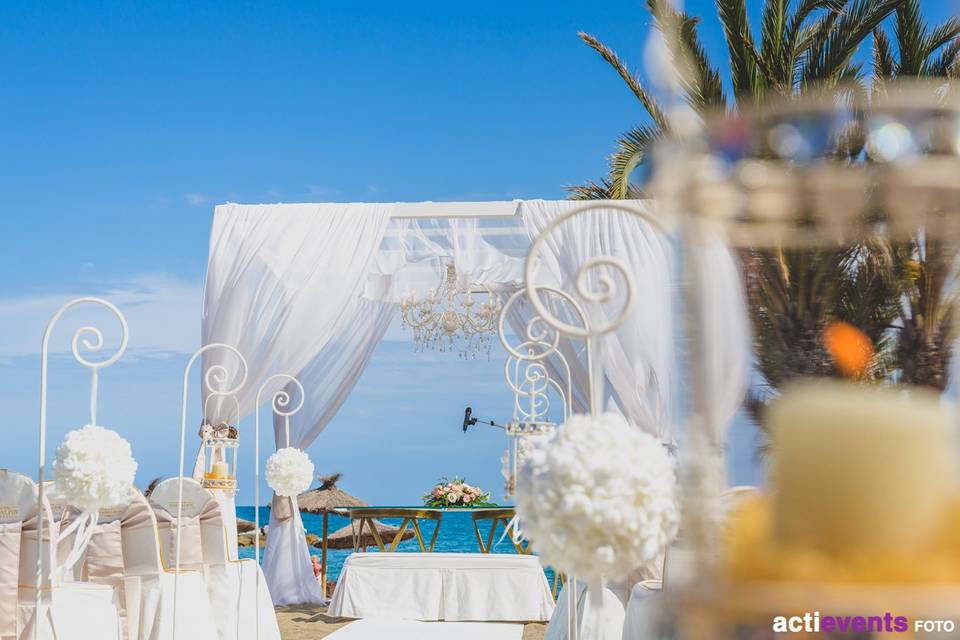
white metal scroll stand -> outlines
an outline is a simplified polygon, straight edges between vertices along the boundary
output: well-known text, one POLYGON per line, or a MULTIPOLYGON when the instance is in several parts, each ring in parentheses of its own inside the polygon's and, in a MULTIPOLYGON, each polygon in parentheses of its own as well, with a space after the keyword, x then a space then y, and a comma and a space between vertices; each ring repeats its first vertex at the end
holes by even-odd
POLYGON ((211 343, 202 347, 193 354, 185 367, 182 382, 181 417, 180 430, 176 544, 172 630, 176 639, 177 602, 181 557, 181 533, 185 446, 186 438, 189 379, 194 363, 206 352, 217 349, 229 351, 236 357, 240 365, 239 379, 230 387, 226 386, 231 379, 230 372, 224 364, 211 365, 202 377, 202 385, 207 391, 210 397, 214 396, 222 398, 235 395, 246 383, 248 367, 245 357, 234 347, 223 343, 211 343))
MULTIPOLYGON (((554 430, 555 424, 548 421, 550 406, 550 390, 554 390, 561 400, 563 421, 572 413, 572 378, 569 363, 559 348, 559 335, 542 326, 540 316, 533 316, 526 324, 521 343, 515 346, 508 340, 505 320, 511 309, 526 292, 522 289, 512 294, 504 305, 498 321, 498 337, 508 356, 504 365, 504 377, 514 396, 513 420, 504 429, 511 438, 512 478, 517 477, 519 439, 527 435, 546 435, 554 430), (550 375, 546 365, 546 361, 551 355, 559 365, 559 378, 565 382, 561 384, 556 378, 550 375)), ((540 286, 540 292, 548 292, 567 303, 583 319, 582 311, 573 299, 560 290, 540 286)), ((514 522, 514 542, 519 542, 520 529, 514 522)))
MULTIPOLYGON (((505 303, 498 324, 498 337, 508 356, 504 365, 504 377, 514 396, 514 409, 513 420, 505 429, 511 438, 510 465, 511 478, 518 479, 520 431, 527 425, 546 427, 550 403, 548 391, 552 388, 561 398, 563 421, 572 414, 572 375, 569 363, 559 348, 560 334, 544 324, 540 315, 534 315, 527 321, 520 343, 514 347, 508 340, 505 321, 510 310, 528 292, 523 288, 513 294, 505 303), (562 384, 549 374, 545 361, 552 356, 559 365, 562 384)), ((578 626, 576 577, 568 576, 568 597, 567 638, 576 639, 578 626)), ((573 311, 581 323, 587 323, 582 309, 573 298, 561 290, 541 285, 537 291, 554 297, 573 311)), ((522 527, 516 515, 512 522, 514 542, 518 543, 523 539, 522 527)), ((540 433, 552 431, 549 427, 540 433)))
MULTIPOLYGON (((258 390, 255 403, 255 458, 254 462, 255 472, 254 494, 255 518, 254 550, 257 567, 256 601, 256 638, 260 637, 259 599, 260 561, 260 520, 259 516, 260 498, 260 415, 261 399, 265 389, 272 386, 276 382, 285 380, 287 384, 277 391, 273 393, 271 403, 272 413, 284 419, 286 447, 290 447, 290 417, 298 412, 303 406, 305 394, 302 384, 293 376, 286 374, 275 374, 265 380, 258 390), (290 393, 287 389, 288 385, 293 385, 299 395, 298 402, 291 407, 291 398, 290 393)), ((298 508, 295 497, 293 497, 294 509, 298 508)))
MULTIPOLYGON (((599 256, 588 259, 578 269, 575 275, 573 289, 577 299, 581 300, 593 310, 603 304, 613 302, 618 293, 617 281, 610 272, 616 273, 622 281, 624 290, 615 314, 608 316, 604 313, 586 313, 581 318, 584 322, 579 326, 571 324, 554 314, 544 300, 536 280, 536 269, 540 252, 553 232, 571 219, 595 211, 613 211, 640 219, 666 234, 666 230, 660 222, 638 208, 617 202, 605 201, 601 203, 589 203, 571 210, 553 220, 532 243, 526 260, 524 276, 526 296, 540 320, 557 333, 572 339, 583 340, 585 345, 588 379, 588 402, 591 415, 598 416, 603 412, 605 390, 602 351, 604 337, 623 325, 633 308, 635 287, 630 267, 625 261, 615 256, 599 256)), ((581 634, 577 624, 571 630, 571 639, 578 640, 581 634)), ((591 605, 596 589, 592 588, 588 592, 587 607, 591 605)))
MULTIPOLYGON (((103 333, 97 328, 89 325, 76 329, 71 342, 71 348, 74 359, 91 371, 90 407, 90 424, 96 425, 98 382, 99 370, 115 363, 124 354, 128 341, 128 326, 125 318, 116 306, 105 300, 95 297, 82 297, 70 301, 59 308, 47 324, 42 337, 41 356, 38 487, 38 548, 42 549, 45 519, 44 514, 46 464, 45 459, 47 420, 47 402, 49 343, 54 327, 65 312, 76 306, 86 304, 98 305, 110 311, 117 319, 121 328, 120 344, 112 356, 101 361, 90 361, 81 354, 82 349, 94 354, 104 347, 103 333)), ((76 528, 76 541, 65 566, 76 561, 92 534, 99 515, 94 512, 85 519, 79 517, 61 537, 68 535, 76 528)), ((40 604, 43 585, 43 553, 38 553, 36 579, 34 639, 39 637, 40 604)), ((55 544, 51 544, 47 561, 52 569, 55 544)))

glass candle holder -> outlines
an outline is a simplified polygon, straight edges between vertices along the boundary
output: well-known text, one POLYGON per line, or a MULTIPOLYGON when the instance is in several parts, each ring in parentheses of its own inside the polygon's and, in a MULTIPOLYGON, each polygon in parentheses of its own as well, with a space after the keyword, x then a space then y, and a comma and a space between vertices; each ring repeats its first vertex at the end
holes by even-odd
POLYGON ((688 560, 671 585, 671 552, 664 587, 672 606, 660 621, 659 635, 705 638, 746 637, 776 629, 777 617, 819 611, 826 617, 803 622, 805 633, 891 633, 900 615, 912 628, 915 620, 960 618, 960 536, 954 535, 960 505, 954 451, 956 376, 950 377, 957 318, 958 232, 960 228, 960 103, 945 85, 889 85, 872 91, 840 90, 708 119, 699 133, 683 140, 667 139, 658 148, 646 188, 681 233, 688 412, 682 462, 685 512, 678 557, 688 560), (700 258, 715 242, 723 242, 739 263, 751 320, 757 380, 747 406, 767 435, 770 481, 763 492, 733 502, 723 499, 722 448, 711 402, 718 375, 707 355, 716 352, 708 309, 712 286, 700 258), (834 627, 846 615, 847 627, 834 627))

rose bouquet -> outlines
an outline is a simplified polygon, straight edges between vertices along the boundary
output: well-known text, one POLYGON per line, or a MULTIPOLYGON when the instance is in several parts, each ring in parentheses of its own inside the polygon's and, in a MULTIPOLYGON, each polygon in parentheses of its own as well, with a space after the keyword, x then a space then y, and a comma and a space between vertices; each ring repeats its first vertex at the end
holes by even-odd
POLYGON ((431 491, 423 496, 425 507, 462 507, 497 506, 490 501, 490 494, 477 487, 467 484, 463 478, 455 477, 452 482, 443 477, 431 491))

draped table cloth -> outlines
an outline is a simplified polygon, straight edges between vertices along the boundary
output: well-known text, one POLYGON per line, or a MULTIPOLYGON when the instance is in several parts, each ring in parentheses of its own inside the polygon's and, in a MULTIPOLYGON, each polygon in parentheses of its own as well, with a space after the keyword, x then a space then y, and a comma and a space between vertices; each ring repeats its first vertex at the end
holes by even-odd
POLYGON ((385 618, 432 621, 483 621, 520 622, 549 620, 554 608, 549 586, 538 558, 526 555, 466 553, 353 553, 345 562, 329 608, 329 616, 359 618, 385 618))

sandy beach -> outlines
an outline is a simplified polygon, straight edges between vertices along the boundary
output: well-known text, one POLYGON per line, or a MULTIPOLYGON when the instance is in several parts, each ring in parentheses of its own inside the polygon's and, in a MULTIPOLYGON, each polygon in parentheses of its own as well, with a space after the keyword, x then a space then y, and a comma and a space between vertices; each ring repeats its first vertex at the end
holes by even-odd
MULTIPOLYGON (((295 605, 276 608, 282 640, 313 640, 327 637, 335 631, 349 623, 350 619, 330 617, 326 615, 326 607, 313 605, 295 605)), ((523 636, 523 640, 541 640, 545 635, 546 623, 533 623, 525 625, 523 636)))

